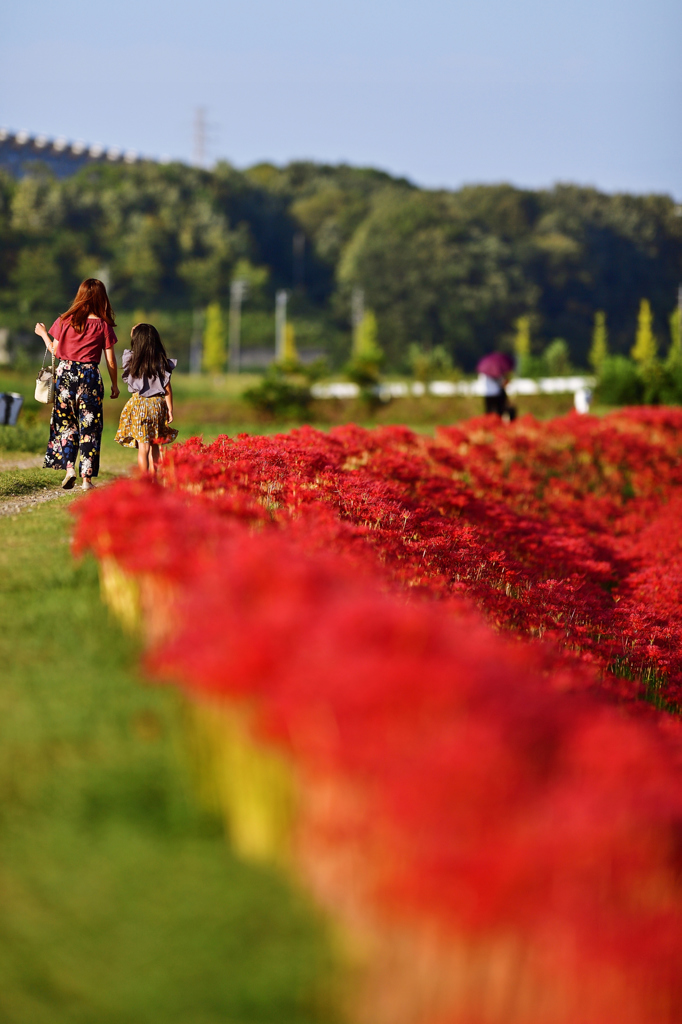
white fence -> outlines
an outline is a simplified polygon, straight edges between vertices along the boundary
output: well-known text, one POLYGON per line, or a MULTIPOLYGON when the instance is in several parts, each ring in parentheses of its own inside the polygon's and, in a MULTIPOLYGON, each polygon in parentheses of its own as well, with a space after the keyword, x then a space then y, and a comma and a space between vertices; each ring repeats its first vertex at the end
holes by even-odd
MULTIPOLYGON (((433 381, 426 384, 419 382, 383 382, 377 388, 377 395, 384 400, 396 397, 421 396, 428 394, 439 397, 463 396, 468 397, 483 397, 482 383, 478 379, 466 381, 433 381)), ((595 378, 587 376, 533 378, 513 378, 506 387, 507 395, 523 395, 575 393, 581 389, 595 387, 595 378)), ((326 384, 315 384, 312 388, 313 397, 321 399, 333 398, 350 399, 358 397, 360 390, 356 384, 349 382, 333 382, 326 384)))

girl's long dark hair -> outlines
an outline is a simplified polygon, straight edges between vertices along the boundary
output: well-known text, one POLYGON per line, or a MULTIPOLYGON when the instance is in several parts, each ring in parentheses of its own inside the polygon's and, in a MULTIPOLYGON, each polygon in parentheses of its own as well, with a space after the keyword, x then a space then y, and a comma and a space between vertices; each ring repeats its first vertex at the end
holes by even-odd
POLYGON ((129 372, 131 377, 137 378, 145 376, 150 377, 160 376, 170 368, 167 353, 157 330, 152 324, 140 323, 134 327, 131 337, 132 355, 129 372))
POLYGON ((69 319, 74 330, 78 333, 82 332, 90 314, 100 318, 113 327, 115 326, 114 314, 104 285, 99 279, 86 279, 81 284, 73 302, 67 311, 59 316, 62 321, 69 319))

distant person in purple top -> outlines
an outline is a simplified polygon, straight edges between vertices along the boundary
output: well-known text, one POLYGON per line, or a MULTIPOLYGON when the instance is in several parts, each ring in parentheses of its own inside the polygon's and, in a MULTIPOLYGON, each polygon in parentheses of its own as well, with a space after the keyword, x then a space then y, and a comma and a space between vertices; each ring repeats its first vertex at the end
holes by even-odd
POLYGON ((124 350, 122 358, 122 377, 132 395, 122 411, 118 430, 114 439, 124 447, 138 448, 138 467, 143 474, 156 474, 160 453, 160 447, 177 439, 178 431, 168 425, 173 422, 173 395, 170 381, 171 375, 177 364, 177 360, 169 359, 157 330, 153 325, 141 323, 134 326, 131 332, 131 349, 124 350))
POLYGON ((96 279, 86 279, 80 284, 76 297, 67 311, 57 318, 48 331, 43 322, 35 324, 35 333, 41 337, 50 352, 59 360, 55 377, 55 396, 50 427, 50 435, 44 464, 45 468, 66 470, 62 485, 63 489, 71 489, 77 481, 75 463, 80 452, 79 467, 83 490, 92 489, 92 478, 98 476, 103 419, 102 406, 104 391, 99 365, 103 352, 111 381, 111 399, 118 398, 117 367, 114 349, 117 339, 113 329, 115 325, 114 315, 104 284, 96 279))
POLYGON ((510 405, 506 391, 506 385, 515 365, 513 357, 504 352, 493 352, 483 357, 477 364, 477 370, 479 375, 478 386, 479 394, 484 398, 485 414, 495 414, 509 422, 513 421, 516 416, 516 409, 510 405))

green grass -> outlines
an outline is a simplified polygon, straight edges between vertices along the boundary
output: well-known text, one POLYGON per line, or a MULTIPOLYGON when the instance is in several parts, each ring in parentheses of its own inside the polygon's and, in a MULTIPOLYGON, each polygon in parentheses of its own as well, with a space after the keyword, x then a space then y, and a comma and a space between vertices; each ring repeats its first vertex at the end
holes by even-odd
POLYGON ((4 367, 0 369, 0 392, 15 392, 23 395, 24 403, 19 416, 19 423, 14 427, 0 425, 0 453, 11 452, 37 452, 44 451, 49 433, 50 408, 34 400, 35 379, 40 365, 36 365, 34 372, 15 370, 4 367))
POLYGON ((42 423, 26 423, 22 422, 13 427, 0 425, 0 452, 38 452, 44 450, 49 432, 49 426, 42 423))
POLYGON ((137 646, 114 625, 100 601, 94 561, 74 562, 68 547, 69 517, 65 499, 0 521, 0 998, 2 1024, 304 1024, 331 1020, 324 1006, 329 957, 324 931, 305 901, 274 872, 242 864, 229 854, 219 824, 196 807, 185 754, 181 702, 172 690, 147 686, 136 674, 137 646))
POLYGON ((179 401, 184 401, 200 399, 212 399, 233 400, 239 398, 243 391, 257 383, 260 378, 257 374, 244 373, 215 375, 174 373, 173 378, 173 389, 175 398, 179 401))
POLYGON ((0 498, 23 496, 58 487, 63 477, 56 474, 53 470, 29 469, 27 470, 11 470, 0 472, 0 498))
POLYGON ((21 415, 23 417, 28 409, 34 412, 47 408, 34 400, 35 381, 41 364, 37 359, 34 370, 23 370, 6 367, 0 368, 0 392, 14 392, 24 395, 24 404, 21 415))

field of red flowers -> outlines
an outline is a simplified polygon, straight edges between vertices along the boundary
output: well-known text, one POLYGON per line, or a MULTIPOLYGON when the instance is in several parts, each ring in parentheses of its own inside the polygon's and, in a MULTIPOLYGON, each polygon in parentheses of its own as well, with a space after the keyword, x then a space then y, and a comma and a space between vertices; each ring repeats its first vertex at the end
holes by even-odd
POLYGON ((682 411, 639 408, 600 418, 571 416, 546 424, 524 419, 510 427, 488 417, 440 431, 434 440, 400 428, 338 428, 326 434, 304 428, 279 437, 224 437, 205 447, 198 439, 174 448, 159 485, 125 480, 79 504, 76 549, 95 551, 111 607, 147 636, 147 670, 159 679, 175 679, 197 706, 214 784, 238 849, 285 863, 342 927, 356 974, 346 1012, 356 1021, 415 1024, 671 1022, 682 1020, 682 613, 682 543, 678 530, 682 505, 682 411))

